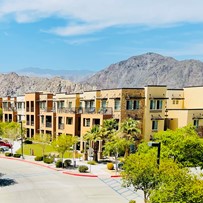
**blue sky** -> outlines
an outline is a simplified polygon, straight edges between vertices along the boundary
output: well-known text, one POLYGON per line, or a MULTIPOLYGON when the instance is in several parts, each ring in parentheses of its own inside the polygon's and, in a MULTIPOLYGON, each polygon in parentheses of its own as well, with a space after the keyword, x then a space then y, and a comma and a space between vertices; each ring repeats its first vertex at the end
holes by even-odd
POLYGON ((107 67, 111 64, 124 60, 132 56, 139 55, 148 52, 155 52, 166 56, 170 56, 179 60, 190 59, 194 59, 203 60, 203 1, 199 0, 172 0, 168 1, 160 0, 107 0, 43 0, 0 0, 0 72, 6 72, 13 71, 24 68, 33 67, 55 69, 85 69, 97 71, 107 67))

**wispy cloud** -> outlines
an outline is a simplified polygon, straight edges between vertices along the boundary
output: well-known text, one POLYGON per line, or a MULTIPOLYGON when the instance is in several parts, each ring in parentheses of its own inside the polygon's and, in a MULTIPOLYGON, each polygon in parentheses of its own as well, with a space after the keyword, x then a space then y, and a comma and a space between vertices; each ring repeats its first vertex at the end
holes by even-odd
POLYGON ((95 42, 100 40, 100 38, 81 38, 77 39, 65 40, 65 43, 72 45, 76 45, 77 47, 77 45, 86 44, 90 42, 95 42))
POLYGON ((4 19, 8 16, 12 16, 15 21, 19 23, 26 23, 40 20, 41 19, 55 16, 67 20, 67 27, 53 27, 48 31, 62 36, 80 35, 90 33, 110 27, 114 26, 133 25, 143 25, 148 27, 152 27, 172 25, 184 22, 203 22, 203 14, 202 10, 203 4, 203 0, 172 0, 168 1, 158 0, 125 0, 127 1, 119 0, 110 0, 106 1, 100 0, 59 0, 33 0, 35 1, 27 0, 20 1, 18 0, 1 0, 0 7, 0 19, 4 19), (80 21, 80 23, 76 22, 80 21))

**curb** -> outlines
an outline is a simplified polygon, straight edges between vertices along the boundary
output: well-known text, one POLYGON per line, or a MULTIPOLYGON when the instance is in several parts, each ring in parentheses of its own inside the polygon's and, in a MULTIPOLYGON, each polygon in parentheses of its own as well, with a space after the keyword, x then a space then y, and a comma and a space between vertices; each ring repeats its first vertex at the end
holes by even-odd
POLYGON ((97 175, 89 174, 83 174, 85 173, 81 174, 83 173, 79 174, 81 173, 76 173, 65 171, 62 173, 65 174, 76 176, 85 177, 90 177, 97 178, 98 176, 97 175))

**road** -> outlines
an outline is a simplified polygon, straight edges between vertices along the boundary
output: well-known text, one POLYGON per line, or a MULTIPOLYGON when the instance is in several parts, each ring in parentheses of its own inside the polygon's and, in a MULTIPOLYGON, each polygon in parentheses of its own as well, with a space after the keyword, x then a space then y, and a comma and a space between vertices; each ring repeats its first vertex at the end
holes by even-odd
POLYGON ((1 183, 0 192, 0 202, 3 203, 54 203, 68 202, 69 203, 110 203, 114 202, 119 203, 128 203, 128 200, 125 199, 102 181, 98 178, 94 178, 80 177, 70 176, 59 171, 55 171, 50 169, 28 163, 15 160, 9 160, 0 158, 0 172, 5 174, 0 180, 2 184, 2 179, 9 178, 12 184, 8 186, 4 186, 3 187, 1 183))

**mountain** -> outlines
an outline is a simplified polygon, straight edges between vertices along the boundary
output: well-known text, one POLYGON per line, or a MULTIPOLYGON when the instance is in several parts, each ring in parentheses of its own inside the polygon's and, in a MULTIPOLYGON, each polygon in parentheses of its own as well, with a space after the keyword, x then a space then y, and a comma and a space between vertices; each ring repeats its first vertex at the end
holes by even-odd
POLYGON ((22 95, 25 93, 30 92, 41 91, 57 93, 62 92, 67 92, 69 93, 76 90, 76 86, 77 88, 79 86, 67 80, 62 79, 59 77, 54 77, 50 79, 46 78, 35 77, 21 76, 13 72, 12 73, 6 74, 0 74, 0 97, 7 96, 11 96, 22 95))
POLYGON ((80 82, 88 78, 94 74, 96 72, 89 70, 62 70, 58 69, 56 70, 48 69, 44 69, 32 67, 28 68, 21 69, 16 71, 17 74, 22 76, 37 77, 44 77, 48 78, 57 77, 61 77, 61 78, 69 80, 73 82, 80 82))
POLYGON ((203 85, 203 62, 196 60, 188 60, 178 61, 171 57, 167 57, 154 53, 147 53, 142 55, 132 57, 128 59, 111 65, 105 69, 97 73, 84 82, 83 81, 83 85, 93 86, 99 89, 127 87, 143 87, 147 85, 167 85, 168 88, 182 88, 186 86, 199 86, 203 85))
MULTIPOLYGON (((21 76, 15 73, 4 74, 0 74, 0 97, 9 95, 11 96, 20 95, 27 92, 42 91, 47 91, 55 93, 60 92, 80 92, 85 90, 117 88, 128 87, 143 87, 147 85, 167 85, 168 88, 182 88, 186 86, 203 86, 203 62, 196 60, 187 60, 179 61, 171 57, 167 57, 154 53, 148 53, 141 55, 132 57, 126 60, 113 64, 79 83, 72 82, 60 77, 54 77, 50 78, 21 76)), ((45 70, 44 74, 39 70, 39 75, 44 75, 48 73, 51 75, 49 71, 45 70)), ((77 78, 77 74, 73 77, 77 78)), ((31 72, 35 72, 32 69, 31 72)))

